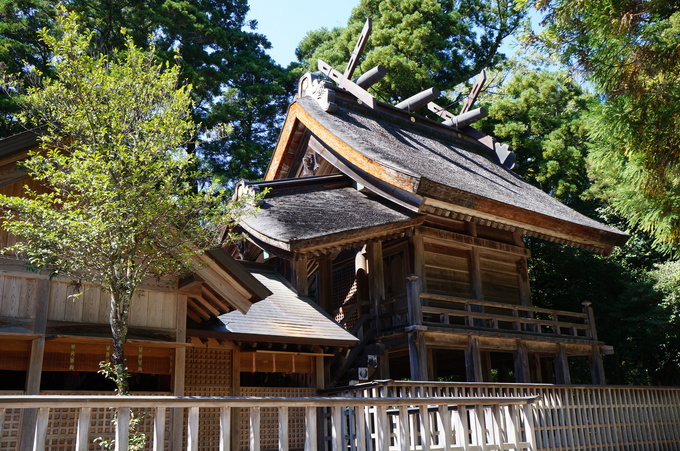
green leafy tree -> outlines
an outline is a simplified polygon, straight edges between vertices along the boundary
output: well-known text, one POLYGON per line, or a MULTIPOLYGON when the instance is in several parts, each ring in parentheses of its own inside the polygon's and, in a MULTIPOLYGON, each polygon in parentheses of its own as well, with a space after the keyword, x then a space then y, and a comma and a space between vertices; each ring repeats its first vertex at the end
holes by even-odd
POLYGON ((526 180, 573 207, 583 207, 581 196, 590 185, 586 168, 586 159, 589 141, 589 121, 587 115, 595 100, 593 96, 586 93, 563 73, 537 70, 531 72, 519 71, 483 100, 488 104, 489 118, 483 122, 483 129, 500 141, 510 144, 517 156, 517 172, 526 180))
POLYGON ((373 30, 356 75, 381 64, 388 69, 388 75, 372 89, 381 100, 392 102, 403 99, 430 87, 435 86, 442 90, 450 90, 478 73, 482 69, 492 67, 505 59, 499 51, 503 39, 517 29, 524 16, 524 11, 514 0, 363 0, 352 12, 346 28, 329 30, 325 29, 310 32, 298 46, 297 56, 301 63, 298 72, 317 70, 317 59, 321 59, 340 70, 344 70, 367 17, 373 18, 373 30))
MULTIPOLYGON (((656 267, 666 259, 652 247, 652 240, 641 231, 634 231, 628 243, 609 257, 536 239, 526 240, 533 257, 529 261, 533 304, 540 306, 570 311, 578 310, 580 302, 589 301, 593 303, 599 339, 614 347, 614 354, 605 358, 606 373, 611 384, 673 384, 680 368, 677 361, 677 321, 668 308, 676 303, 670 295, 665 302, 656 267)), ((488 104, 489 116, 481 125, 482 129, 504 142, 511 144, 517 156, 518 166, 517 171, 524 179, 585 214, 620 228, 627 227, 602 200, 592 196, 594 189, 588 175, 588 168, 594 143, 591 137, 599 102, 564 73, 541 70, 529 71, 522 62, 511 66, 514 73, 497 88, 485 94, 482 100, 488 104)), ((573 382, 590 383, 588 362, 575 360, 572 375, 573 382)), ((669 288, 673 286, 671 277, 663 286, 669 288)))
POLYGON ((182 147, 196 130, 191 115, 190 86, 180 84, 180 67, 156 62, 153 53, 142 51, 129 40, 124 50, 103 55, 92 50, 93 31, 79 30, 77 15, 70 15, 57 21, 64 35, 55 37, 46 32, 40 33, 52 55, 54 78, 43 78, 42 86, 28 89, 23 99, 26 113, 46 126, 39 151, 33 152, 23 165, 42 188, 37 190, 26 189, 26 197, 0 196, 5 229, 22 239, 11 249, 25 257, 30 265, 72 278, 76 283, 89 282, 97 284, 110 294, 110 321, 113 338, 111 368, 119 394, 129 393, 124 353, 130 307, 139 284, 146 278, 178 275, 186 271, 195 252, 216 245, 217 230, 238 218, 239 205, 227 204, 221 193, 208 188, 196 192, 195 183, 202 175, 195 171, 195 158, 182 147))
POLYGON ((598 192, 632 225, 650 233, 658 246, 668 252, 676 252, 680 243, 680 136, 680 60, 677 55, 680 48, 680 6, 675 2, 652 1, 624 2, 609 0, 594 2, 581 2, 573 0, 532 1, 545 15, 545 29, 532 40, 543 49, 551 52, 580 73, 602 96, 603 103, 593 137, 598 144, 592 154, 593 176, 599 180, 598 192))
MULTIPOLYGON (((79 13, 85 25, 92 29, 94 44, 100 52, 106 53, 124 48, 126 39, 131 38, 135 45, 147 49, 152 46, 159 60, 176 62, 181 65, 182 75, 193 87, 193 118, 207 130, 220 130, 220 133, 205 133, 211 137, 194 150, 225 183, 241 177, 256 178, 261 176, 277 138, 282 117, 294 82, 264 51, 271 46, 263 35, 247 30, 247 25, 256 26, 254 22, 246 24, 247 0, 185 0, 170 2, 155 0, 134 1, 126 0, 74 0, 67 3, 68 9, 79 13), (175 61, 178 52, 182 59, 175 61)), ((38 30, 44 27, 55 30, 55 3, 42 0, 0 0, 0 58, 13 74, 26 66, 35 66, 49 76, 49 49, 38 38, 38 30)), ((17 131, 14 105, 5 97, 0 99, 0 112, 4 121, 0 123, 0 137, 17 131)))

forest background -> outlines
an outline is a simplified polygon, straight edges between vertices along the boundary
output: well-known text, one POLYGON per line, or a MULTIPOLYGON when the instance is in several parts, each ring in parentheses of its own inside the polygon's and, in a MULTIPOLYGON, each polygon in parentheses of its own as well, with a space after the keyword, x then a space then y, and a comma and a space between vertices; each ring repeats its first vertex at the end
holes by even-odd
MULTIPOLYGON (((124 27, 139 47, 154 47, 159 61, 174 61, 178 51, 183 78, 193 85, 193 120, 200 125, 200 139, 189 146, 216 181, 228 187, 241 178, 255 180, 261 177, 276 142, 285 111, 293 95, 297 79, 307 70, 315 70, 318 57, 342 71, 367 17, 373 18, 373 32, 356 74, 382 63, 389 75, 371 90, 382 101, 395 102, 434 85, 442 90, 446 99, 438 101, 454 111, 462 103, 476 74, 486 68, 489 81, 479 101, 491 113, 481 126, 486 132, 511 145, 517 156, 519 175, 582 213, 631 233, 629 243, 609 257, 533 239, 526 241, 533 254, 530 271, 534 304, 571 311, 583 301, 593 302, 600 339, 614 346, 615 354, 604 359, 610 384, 675 385, 680 375, 680 92, 680 5, 657 0, 579 2, 575 0, 361 0, 343 27, 310 31, 297 46, 296 61, 283 68, 266 53, 271 44, 257 30, 246 0, 144 0, 70 0, 65 7, 80 13, 85 25, 95 31, 97 50, 106 52, 124 47, 124 27), (507 56, 502 43, 511 37, 522 43, 523 52, 507 56), (530 25, 529 16, 540 20, 540 27, 530 25)), ((28 73, 25 68, 36 67, 49 77, 49 52, 37 35, 42 27, 55 32, 56 3, 44 0, 0 0, 0 69, 5 73, 28 73)), ((0 97, 0 139, 25 130, 16 120, 17 103, 3 93, 0 97)), ((574 382, 587 378, 576 361, 571 376, 574 382)))

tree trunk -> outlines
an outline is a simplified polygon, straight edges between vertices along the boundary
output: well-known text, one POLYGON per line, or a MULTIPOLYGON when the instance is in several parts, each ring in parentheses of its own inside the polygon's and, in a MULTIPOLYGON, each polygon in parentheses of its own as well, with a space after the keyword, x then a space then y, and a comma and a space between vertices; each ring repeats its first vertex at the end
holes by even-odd
POLYGON ((113 343, 113 352, 111 356, 111 363, 112 377, 116 385, 117 394, 122 396, 129 395, 129 374, 127 370, 124 348, 127 336, 128 328, 131 294, 126 293, 122 294, 112 291, 110 300, 111 306, 110 321, 113 343))

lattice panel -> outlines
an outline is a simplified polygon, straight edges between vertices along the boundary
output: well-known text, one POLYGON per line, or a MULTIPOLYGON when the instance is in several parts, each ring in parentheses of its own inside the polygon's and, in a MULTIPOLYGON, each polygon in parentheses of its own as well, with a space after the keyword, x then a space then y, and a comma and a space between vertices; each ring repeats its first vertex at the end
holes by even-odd
POLYGON ((336 321, 341 321, 344 319, 345 326, 350 330, 358 319, 358 312, 354 311, 349 318, 345 318, 345 313, 355 305, 357 301, 357 282, 355 272, 354 264, 349 264, 341 267, 334 268, 332 277, 333 281, 332 306, 336 321))
MULTIPOLYGON (((232 351, 224 349, 187 348, 186 357, 185 396, 230 396, 232 392, 232 351)), ((220 429, 219 418, 219 409, 206 409, 200 409, 199 432, 201 450, 219 450, 219 433, 220 429)), ((185 434, 186 432, 186 414, 185 416, 185 434)))
MULTIPOLYGON (((47 449, 55 451, 70 451, 74 449, 78 414, 76 409, 52 409, 50 413, 46 444, 47 449)), ((94 439, 99 437, 110 439, 114 437, 115 427, 111 423, 113 416, 113 411, 106 409, 92 409, 92 414, 90 426, 90 450, 101 450, 102 448, 94 443, 94 439)), ((138 411, 143 417, 139 430, 145 434, 150 444, 153 433, 153 409, 139 409, 138 411)), ((49 393, 45 392, 44 394, 79 395, 111 395, 111 392, 99 392, 87 393, 81 392, 67 393, 63 392, 49 393)), ((170 415, 166 415, 166 437, 169 437, 170 429, 170 415)), ((160 393, 135 393, 137 395, 159 395, 160 393)))
MULTIPOLYGON (((261 450, 278 450, 278 409, 272 408, 261 408, 260 428, 261 450)), ((276 397, 316 397, 316 389, 312 388, 266 387, 241 387, 241 396, 276 397)), ((305 408, 290 408, 289 413, 289 449, 300 449, 304 448, 305 428, 305 408)), ((249 409, 241 409, 239 421, 239 450, 248 450, 250 429, 249 424, 249 409)))
MULTIPOLYGON (((18 444, 19 432, 21 413, 21 409, 6 409, 5 412, 4 421, 2 425, 2 433, 0 437, 0 450, 14 450, 19 449, 18 444)), ((0 394, 5 395, 20 395, 24 394, 23 391, 10 392, 8 391, 2 391, 0 394)))

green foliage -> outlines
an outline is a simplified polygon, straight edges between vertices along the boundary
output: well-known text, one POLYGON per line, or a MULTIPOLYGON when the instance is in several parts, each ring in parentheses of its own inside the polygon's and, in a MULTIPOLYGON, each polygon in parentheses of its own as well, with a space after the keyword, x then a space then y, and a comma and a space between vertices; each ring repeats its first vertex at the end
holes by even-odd
POLYGON ((653 235, 657 243, 665 252, 676 252, 680 243, 680 216, 678 170, 680 163, 680 87, 680 60, 677 56, 680 48, 680 5, 673 2, 652 1, 642 2, 552 0, 534 2, 545 14, 545 29, 532 42, 560 57, 562 62, 579 71, 602 96, 603 104, 593 137, 597 143, 592 156, 593 176, 601 181, 597 190, 622 215, 633 225, 653 235))
POLYGON ((589 186, 585 159, 588 147, 589 122, 586 116, 594 101, 593 97, 587 94, 564 74, 544 71, 517 72, 492 94, 485 97, 484 101, 488 103, 489 117, 482 127, 501 142, 510 144, 517 156, 517 171, 520 176, 567 204, 577 208, 582 202, 580 196, 589 186))
POLYGON ((387 68, 389 74, 371 89, 382 100, 390 102, 401 100, 432 86, 448 90, 476 75, 481 69, 491 67, 503 60, 504 56, 498 52, 501 41, 518 27, 525 13, 513 0, 470 0, 462 1, 440 0, 363 0, 353 11, 346 28, 330 30, 323 29, 309 33, 298 46, 297 55, 301 63, 298 72, 317 71, 317 59, 322 59, 340 71, 344 69, 368 16, 373 19, 373 29, 356 76, 380 64, 387 68))
MULTIPOLYGON (((28 190, 25 197, 0 196, 5 229, 23 239, 11 249, 23 255, 31 265, 73 278, 98 284, 110 293, 112 333, 114 337, 113 366, 120 376, 125 370, 123 347, 127 333, 130 304, 139 283, 145 278, 174 276, 186 271, 195 252, 216 244, 217 231, 238 218, 240 206, 227 204, 222 194, 209 186, 196 191, 196 182, 205 176, 196 170, 195 157, 182 149, 195 130, 191 115, 190 88, 179 83, 180 67, 156 62, 153 53, 142 51, 128 39, 125 50, 105 55, 92 51, 91 43, 94 35, 91 31, 80 31, 75 14, 58 20, 63 36, 55 37, 44 31, 42 36, 53 55, 54 78, 44 78, 41 87, 29 89, 24 99, 26 112, 47 126, 39 149, 22 164, 41 188, 28 190)), ((118 377, 118 393, 127 394, 127 378, 118 377)))
MULTIPOLYGON (((144 49, 153 48, 158 59, 181 64, 182 78, 191 83, 194 106, 191 116, 207 130, 219 128, 233 133, 209 133, 212 139, 204 141, 195 150, 208 166, 226 182, 242 177, 257 178, 262 174, 272 148, 276 141, 281 120, 294 82, 264 51, 271 46, 264 36, 246 30, 247 0, 184 0, 169 2, 158 0, 135 2, 127 0, 75 0, 67 2, 68 9, 79 13, 84 25, 93 30, 93 42, 97 51, 108 53, 125 47, 127 38, 144 49)), ((14 73, 25 66, 35 66, 49 76, 50 51, 38 38, 37 31, 44 27, 56 32, 59 24, 54 21, 56 3, 39 0, 0 0, 0 62, 4 62, 9 72, 14 73)), ((8 125, 4 128, 0 117, 0 136, 6 136, 17 130, 13 115, 16 109, 6 98, 0 98, 0 111, 8 125)))

